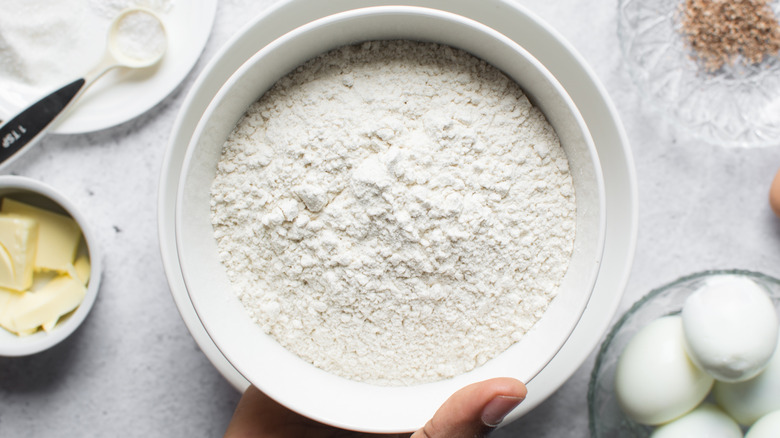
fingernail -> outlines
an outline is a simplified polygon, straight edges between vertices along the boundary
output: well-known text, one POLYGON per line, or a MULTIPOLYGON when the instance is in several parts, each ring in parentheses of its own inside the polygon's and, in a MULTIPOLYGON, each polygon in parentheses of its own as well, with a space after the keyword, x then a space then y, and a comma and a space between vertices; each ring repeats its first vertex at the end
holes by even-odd
POLYGON ((483 410, 481 418, 484 424, 489 427, 495 427, 517 406, 522 402, 524 398, 519 397, 498 395, 488 403, 483 410))

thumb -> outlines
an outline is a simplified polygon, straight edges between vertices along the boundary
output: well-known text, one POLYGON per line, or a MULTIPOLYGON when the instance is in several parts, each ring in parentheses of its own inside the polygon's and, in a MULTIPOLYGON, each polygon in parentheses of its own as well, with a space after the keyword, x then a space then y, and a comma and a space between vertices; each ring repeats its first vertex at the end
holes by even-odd
POLYGON ((510 412, 525 398, 527 391, 525 385, 516 379, 508 378, 494 378, 467 386, 453 394, 439 409, 423 428, 412 435, 411 438, 472 438, 485 437, 510 412))

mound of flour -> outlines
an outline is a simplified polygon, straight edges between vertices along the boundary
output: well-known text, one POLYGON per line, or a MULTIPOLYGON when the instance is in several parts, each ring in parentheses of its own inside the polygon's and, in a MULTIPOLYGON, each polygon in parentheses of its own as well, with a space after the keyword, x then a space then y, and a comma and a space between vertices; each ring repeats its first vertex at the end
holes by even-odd
POLYGON ((575 199, 567 159, 551 126, 514 83, 496 69, 466 53, 442 45, 401 41, 384 41, 340 48, 306 63, 281 80, 249 109, 226 142, 212 189, 212 220, 222 262, 239 298, 253 319, 283 346, 318 367, 350 379, 386 385, 423 383, 455 376, 483 364, 515 343, 544 313, 568 267, 575 233, 575 199))

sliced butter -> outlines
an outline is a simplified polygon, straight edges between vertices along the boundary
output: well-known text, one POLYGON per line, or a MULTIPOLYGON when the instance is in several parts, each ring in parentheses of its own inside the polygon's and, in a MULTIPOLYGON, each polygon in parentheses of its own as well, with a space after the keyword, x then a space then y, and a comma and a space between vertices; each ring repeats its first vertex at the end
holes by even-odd
POLYGON ((4 288, 0 288, 0 316, 2 316, 4 312, 8 307, 10 302, 16 297, 21 295, 21 293, 4 288))
POLYGON ((31 286, 27 291, 34 292, 39 290, 44 287, 51 281, 61 274, 50 271, 46 271, 44 272, 35 272, 33 277, 33 281, 31 286))
POLYGON ((81 238, 81 232, 79 227, 73 219, 67 216, 25 204, 5 197, 2 202, 1 212, 19 214, 36 220, 39 225, 38 245, 35 260, 35 269, 42 270, 51 270, 63 273, 67 272, 68 267, 73 263, 78 245, 81 238))
POLYGON ((74 263, 74 268, 76 273, 78 277, 82 282, 85 286, 89 283, 91 270, 91 264, 88 256, 84 255, 79 255, 74 263))
POLYGON ((26 336, 31 335, 37 332, 39 330, 36 328, 32 328, 34 329, 24 330, 17 333, 18 336, 22 337, 26 336))
MULTIPOLYGON (((20 336, 28 335, 36 332, 37 328, 22 331, 17 328, 13 318, 18 310, 18 303, 25 294, 35 293, 45 287, 59 275, 53 272, 34 272, 32 284, 27 291, 20 292, 4 288, 0 288, 0 326, 20 336)), ((41 325, 43 329, 48 332, 54 328, 59 319, 59 316, 41 325)))
POLYGON ((48 324, 52 321, 73 310, 82 302, 86 293, 86 289, 83 284, 67 275, 60 275, 47 283, 40 289, 34 292, 27 292, 15 300, 4 315, 4 319, 9 320, 10 330, 21 333, 34 329, 44 324, 48 324))
POLYGON ((0 288, 0 321, 1 323, 5 315, 8 311, 15 299, 18 299, 24 293, 11 290, 4 288, 0 288))
POLYGON ((0 325, 7 330, 18 334, 18 332, 12 318, 13 316, 13 310, 17 302, 26 292, 19 292, 3 288, 0 288, 0 325))
POLYGON ((0 287, 21 291, 30 287, 33 280, 33 273, 37 251, 38 233, 38 224, 34 219, 14 214, 0 213, 0 287))
MULTIPOLYGON (((59 275, 53 272, 48 271, 46 272, 36 272, 34 276, 33 284, 30 289, 30 292, 34 292, 38 291, 47 285, 51 281, 59 275)), ((59 320, 59 316, 55 318, 43 324, 42 323, 42 328, 45 332, 49 332, 53 330, 59 320)))
POLYGON ((42 329, 47 333, 52 331, 56 325, 59 319, 59 317, 57 317, 43 324, 42 325, 42 329))

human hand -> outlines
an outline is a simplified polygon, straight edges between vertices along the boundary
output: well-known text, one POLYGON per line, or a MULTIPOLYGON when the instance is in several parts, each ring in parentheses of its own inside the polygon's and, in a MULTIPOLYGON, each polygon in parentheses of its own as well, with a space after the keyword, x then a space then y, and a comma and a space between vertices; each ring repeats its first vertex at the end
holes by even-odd
POLYGON ((520 381, 509 378, 495 378, 466 386, 452 395, 439 409, 423 428, 413 434, 381 435, 365 434, 338 429, 319 423, 295 413, 277 403, 253 386, 247 389, 239 402, 225 434, 223 438, 343 438, 376 437, 443 438, 477 438, 484 437, 500 423, 506 415, 526 397, 526 387, 520 381))

